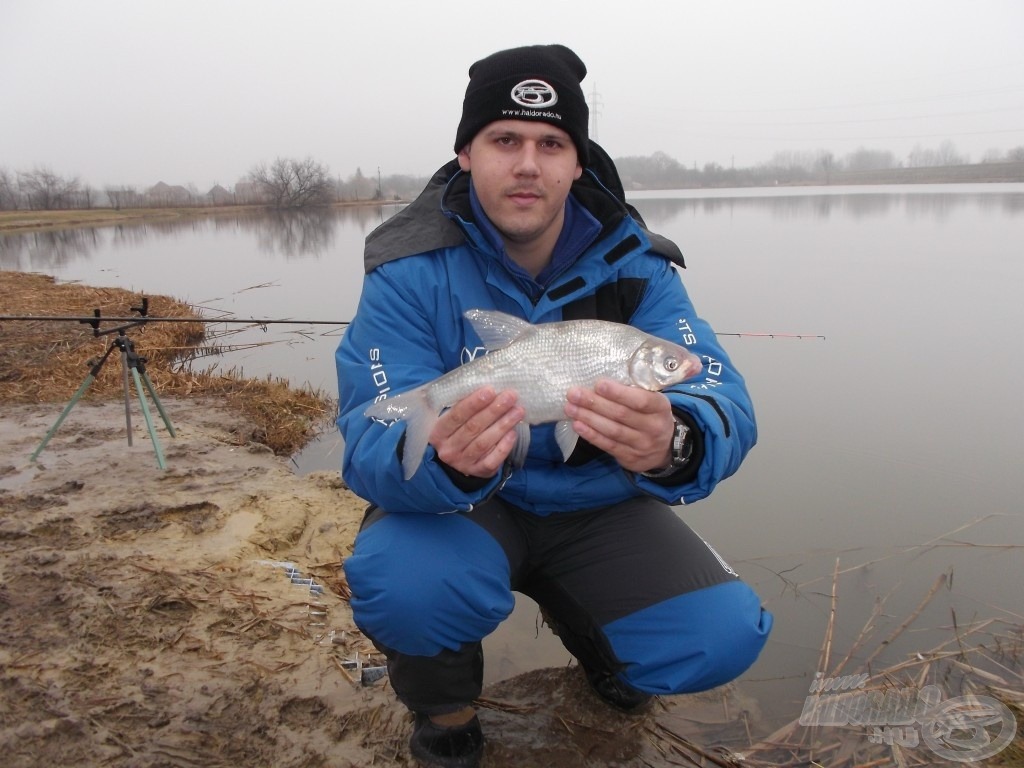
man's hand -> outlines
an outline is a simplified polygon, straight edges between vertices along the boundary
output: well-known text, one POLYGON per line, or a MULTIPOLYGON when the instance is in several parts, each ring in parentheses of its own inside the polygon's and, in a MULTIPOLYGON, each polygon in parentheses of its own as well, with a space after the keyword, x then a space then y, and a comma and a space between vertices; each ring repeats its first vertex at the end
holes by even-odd
POLYGON ((427 440, 435 449, 440 460, 457 471, 469 476, 488 478, 496 474, 514 447, 516 440, 516 426, 525 418, 525 409, 517 404, 517 393, 510 391, 496 392, 488 385, 462 399, 442 414, 427 440))
POLYGON ((637 472, 646 472, 668 466, 671 461, 671 445, 674 428, 674 420, 668 398, 664 394, 601 379, 592 390, 579 387, 570 388, 565 413, 573 422, 573 429, 584 439, 613 456, 625 470, 637 472))

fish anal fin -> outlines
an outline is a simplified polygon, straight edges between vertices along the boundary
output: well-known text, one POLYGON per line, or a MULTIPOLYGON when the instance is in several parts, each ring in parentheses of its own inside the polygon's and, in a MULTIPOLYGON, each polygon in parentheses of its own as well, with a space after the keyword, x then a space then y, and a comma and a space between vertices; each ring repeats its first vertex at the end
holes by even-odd
POLYGON ((531 437, 529 424, 525 422, 519 422, 516 426, 517 439, 512 451, 509 456, 510 463, 516 468, 520 468, 524 465, 531 441, 531 437))
POLYGON ((579 436, 573 429, 571 420, 562 420, 557 422, 555 429, 555 438, 563 457, 563 461, 567 461, 575 449, 578 442, 579 436))

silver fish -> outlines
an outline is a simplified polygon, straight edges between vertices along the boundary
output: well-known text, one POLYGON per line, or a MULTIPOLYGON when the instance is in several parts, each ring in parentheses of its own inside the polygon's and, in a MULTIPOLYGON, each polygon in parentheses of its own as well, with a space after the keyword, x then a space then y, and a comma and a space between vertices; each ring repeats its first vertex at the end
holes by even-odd
POLYGON ((525 413, 525 424, 521 424, 515 457, 525 457, 529 442, 528 424, 556 422, 556 439, 565 460, 572 453, 578 438, 564 412, 568 391, 573 385, 591 388, 602 377, 656 392, 696 375, 702 367, 699 359, 683 347, 624 324, 598 320, 561 321, 534 325, 506 313, 473 309, 464 313, 489 352, 423 385, 375 403, 364 411, 364 416, 387 422, 405 420, 407 432, 403 458, 404 478, 412 478, 421 463, 431 431, 442 411, 486 384, 498 391, 514 390, 525 413))

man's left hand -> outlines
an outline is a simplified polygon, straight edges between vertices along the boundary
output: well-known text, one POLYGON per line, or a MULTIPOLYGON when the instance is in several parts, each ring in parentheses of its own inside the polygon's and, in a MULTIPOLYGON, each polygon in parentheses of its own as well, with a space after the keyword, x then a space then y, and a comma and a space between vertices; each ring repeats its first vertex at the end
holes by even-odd
POLYGON ((613 456, 624 469, 636 472, 646 472, 668 466, 671 461, 671 445, 674 428, 674 420, 669 400, 664 394, 622 384, 602 378, 592 390, 576 386, 569 390, 565 413, 573 422, 573 428, 582 438, 613 456))

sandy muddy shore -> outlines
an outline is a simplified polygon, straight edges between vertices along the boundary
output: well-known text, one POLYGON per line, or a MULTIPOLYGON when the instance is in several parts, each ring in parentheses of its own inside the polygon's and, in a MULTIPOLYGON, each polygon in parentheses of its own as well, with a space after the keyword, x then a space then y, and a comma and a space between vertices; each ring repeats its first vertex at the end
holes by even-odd
MULTIPOLYGON (((28 460, 60 413, 61 404, 2 405, 0 421, 0 743, 5 766, 410 766, 406 748, 411 722, 384 679, 362 685, 358 666, 380 664, 352 622, 339 565, 350 550, 365 504, 343 487, 336 473, 292 474, 287 461, 245 438, 252 429, 214 398, 168 398, 164 402, 178 436, 172 439, 157 422, 168 469, 160 471, 142 419, 133 417, 134 446, 127 446, 123 400, 79 403, 36 461, 28 460), (300 576, 289 578, 288 563, 300 576)), ((686 766, 687 737, 698 743, 741 746, 756 710, 730 687, 701 696, 658 701, 646 715, 625 718, 592 696, 575 666, 530 672, 488 687, 480 712, 488 738, 485 766, 686 766)))

